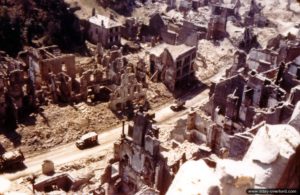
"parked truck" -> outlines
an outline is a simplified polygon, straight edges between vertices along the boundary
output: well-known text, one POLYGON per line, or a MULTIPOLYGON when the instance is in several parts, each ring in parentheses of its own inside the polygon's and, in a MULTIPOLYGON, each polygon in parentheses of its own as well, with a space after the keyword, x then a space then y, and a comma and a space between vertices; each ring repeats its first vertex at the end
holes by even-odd
POLYGON ((88 147, 92 147, 93 146, 98 145, 98 134, 94 132, 89 132, 89 133, 82 135, 80 139, 76 141, 76 146, 80 149, 84 149, 88 147))
POLYGON ((23 153, 22 154, 21 150, 16 150, 14 151, 10 151, 5 153, 0 156, 0 170, 2 171, 7 169, 16 168, 21 165, 22 165, 24 160, 25 160, 23 153))

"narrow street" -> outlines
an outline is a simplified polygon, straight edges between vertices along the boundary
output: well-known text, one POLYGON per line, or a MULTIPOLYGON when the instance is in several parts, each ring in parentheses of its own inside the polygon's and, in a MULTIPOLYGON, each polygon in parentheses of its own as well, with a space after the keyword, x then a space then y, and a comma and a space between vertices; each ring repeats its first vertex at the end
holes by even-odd
MULTIPOLYGON (((98 139, 100 144, 98 146, 88 149, 80 150, 76 147, 74 142, 51 149, 51 151, 29 158, 27 158, 24 162, 26 169, 12 173, 7 173, 3 175, 6 179, 14 180, 31 174, 36 173, 41 171, 41 167, 44 160, 50 160, 54 162, 56 166, 60 165, 77 160, 89 157, 96 153, 103 153, 104 156, 108 151, 113 151, 113 143, 120 137, 121 133, 121 127, 117 127, 102 133, 98 135, 98 139)), ((170 109, 170 105, 165 105, 165 106, 154 111, 156 124, 158 126, 167 122, 172 122, 184 116, 189 112, 190 108, 195 108, 201 105, 207 101, 208 97, 209 89, 205 89, 197 93, 196 91, 192 91, 186 94, 182 99, 186 99, 185 109, 179 112, 175 112, 170 109)), ((220 76, 224 73, 224 69, 208 80, 214 81, 220 78, 220 76)))

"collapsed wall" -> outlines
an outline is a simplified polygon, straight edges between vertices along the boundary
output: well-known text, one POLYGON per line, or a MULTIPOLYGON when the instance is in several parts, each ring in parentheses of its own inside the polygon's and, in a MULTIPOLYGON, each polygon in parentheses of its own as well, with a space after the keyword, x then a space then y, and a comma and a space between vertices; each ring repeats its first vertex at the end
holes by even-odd
POLYGON ((166 195, 187 194, 196 194, 194 193, 207 194, 238 195, 247 194, 246 191, 249 188, 296 188, 300 185, 299 180, 299 173, 292 171, 300 167, 299 166, 300 144, 300 135, 299 131, 289 125, 263 125, 259 130, 243 160, 240 161, 215 159, 216 166, 212 167, 207 164, 205 160, 192 161, 188 161, 181 166, 172 183, 166 195))

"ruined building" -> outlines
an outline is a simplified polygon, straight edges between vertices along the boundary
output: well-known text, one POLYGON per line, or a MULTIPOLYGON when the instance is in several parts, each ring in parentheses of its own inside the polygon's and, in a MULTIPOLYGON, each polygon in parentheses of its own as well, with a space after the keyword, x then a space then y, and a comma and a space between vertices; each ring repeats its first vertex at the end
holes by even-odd
POLYGON ((243 17, 244 21, 243 22, 245 26, 254 26, 263 27, 268 25, 269 23, 268 19, 263 15, 262 11, 264 7, 259 3, 258 4, 255 0, 251 0, 250 8, 249 11, 246 12, 244 18, 243 17))
POLYGON ((259 74, 254 71, 249 72, 247 78, 240 74, 227 79, 215 85, 212 92, 213 96, 211 98, 213 106, 211 107, 212 117, 214 121, 225 129, 241 129, 243 126, 250 127, 262 121, 265 121, 270 124, 278 124, 290 117, 292 109, 288 100, 288 95, 286 91, 279 86, 275 84, 276 78, 276 71, 269 71, 259 74), (243 125, 241 126, 233 123, 240 123, 243 125), (224 96, 228 98, 224 100, 224 96))
POLYGON ((214 3, 211 3, 211 13, 207 28, 207 33, 206 38, 215 40, 217 39, 221 39, 227 36, 226 28, 227 26, 227 22, 230 18, 230 16, 238 16, 239 14, 239 8, 241 7, 241 3, 240 0, 233 0, 228 4, 219 1, 214 3))
POLYGON ((23 60, 28 66, 29 78, 32 84, 35 98, 37 104, 42 104, 47 101, 51 101, 54 103, 68 103, 86 101, 89 99, 96 99, 107 100, 111 90, 104 86, 108 83, 106 75, 104 77, 104 71, 100 68, 96 67, 93 69, 87 70, 83 72, 76 72, 75 56, 72 54, 64 54, 55 46, 50 46, 37 49, 31 48, 26 51, 19 53, 19 58, 23 60))
POLYGON ((136 40, 138 36, 141 27, 140 20, 139 22, 136 18, 130 17, 132 18, 126 18, 126 20, 123 26, 122 27, 121 34, 122 32, 122 37, 123 37, 129 40, 136 40))
POLYGON ((210 18, 208 25, 207 32, 207 39, 214 39, 212 40, 221 39, 228 35, 227 34, 226 30, 227 18, 223 16, 219 15, 212 15, 210 18))
POLYGON ((289 125, 284 124, 282 125, 265 125, 259 128, 257 133, 250 146, 248 151, 242 160, 237 161, 229 159, 221 159, 211 156, 209 161, 204 159, 188 161, 181 166, 171 185, 166 194, 168 195, 179 194, 215 194, 246 195, 249 188, 262 188, 297 189, 299 185, 299 172, 293 170, 299 169, 299 153, 300 139, 299 130, 289 125))
POLYGON ((113 46, 112 49, 104 53, 105 52, 99 52, 98 55, 98 59, 99 63, 103 65, 105 69, 107 79, 112 81, 115 84, 119 85, 121 81, 121 75, 125 70, 125 59, 122 53, 122 48, 118 48, 117 46, 113 46))
POLYGON ((298 38, 292 39, 294 38, 289 39, 287 36, 285 39, 281 39, 279 43, 279 47, 278 49, 274 48, 278 53, 278 62, 283 62, 287 63, 292 61, 296 59, 299 55, 300 51, 300 39, 298 38))
POLYGON ((6 55, 1 53, 0 56, 0 117, 1 115, 0 125, 4 125, 7 121, 7 124, 12 124, 16 125, 21 118, 33 108, 35 104, 33 96, 33 91, 32 86, 28 77, 28 73, 27 71, 28 67, 22 62, 11 58, 6 55))
POLYGON ((173 45, 178 45, 185 44, 191 46, 197 46, 199 40, 205 38, 207 31, 207 23, 198 21, 194 21, 194 17, 185 17, 184 20, 178 20, 171 15, 173 14, 167 15, 163 15, 157 12, 155 12, 149 16, 149 23, 148 28, 151 35, 156 37, 160 37, 163 41, 165 43, 173 45))
POLYGON ((252 48, 256 48, 259 47, 259 44, 257 40, 257 35, 254 34, 253 29, 252 27, 246 27, 244 31, 242 40, 240 40, 239 44, 239 48, 247 52, 249 52, 252 48))
POLYGON ((241 7, 241 3, 240 0, 231 0, 231 2, 227 4, 228 3, 223 3, 219 2, 213 3, 211 5, 211 9, 212 15, 221 15, 226 17, 227 18, 229 16, 238 16, 239 14, 239 8, 241 7))
POLYGON ((295 87, 300 85, 300 64, 299 57, 293 61, 286 64, 285 66, 281 66, 281 70, 283 74, 282 77, 280 84, 281 86, 289 92, 291 91, 291 89, 295 87))
POLYGON ((269 40, 266 48, 262 49, 263 48, 254 48, 255 44, 255 36, 251 36, 250 30, 245 30, 243 42, 246 43, 253 44, 246 61, 242 66, 243 67, 248 70, 255 70, 260 73, 261 72, 267 71, 274 68, 279 68, 282 62, 289 63, 296 60, 299 55, 300 51, 300 40, 295 37, 284 37, 281 35, 269 40), (246 32, 249 31, 249 33, 246 32))
MULTIPOLYGON (((229 149, 229 156, 246 153, 245 149, 238 151, 231 151, 231 148, 247 148, 257 127, 264 122, 268 124, 282 124, 289 120, 291 116, 296 104, 299 100, 299 80, 298 71, 299 63, 298 58, 295 58, 296 54, 292 52, 295 50, 289 50, 293 55, 283 52, 285 57, 279 60, 279 53, 273 49, 252 49, 247 57, 245 52, 237 51, 234 55, 234 63, 232 67, 226 71, 227 78, 222 80, 216 84, 213 83, 210 94, 210 100, 206 108, 211 115, 212 122, 210 128, 215 129, 223 136, 227 137, 234 136, 231 140, 231 144, 226 146, 224 140, 222 145, 229 149), (285 64, 286 57, 293 60, 285 64), (242 147, 236 147, 238 142, 242 147)), ((287 48, 283 46, 278 47, 278 51, 282 48, 287 48)))
POLYGON ((30 48, 26 51, 19 53, 19 58, 23 59, 26 64, 28 64, 29 70, 29 77, 33 85, 34 90, 36 98, 42 103, 45 96, 45 89, 53 93, 51 98, 56 103, 58 96, 62 97, 62 101, 68 101, 71 96, 72 85, 74 80, 76 76, 75 61, 75 56, 72 54, 62 54, 60 50, 57 46, 50 46, 37 49, 30 48))
POLYGON ((246 72, 250 70, 246 67, 247 54, 244 51, 238 50, 234 53, 233 58, 233 63, 231 67, 226 70, 226 77, 228 78, 240 73, 241 72, 246 72))
POLYGON ((147 114, 138 112, 135 117, 133 126, 128 126, 128 135, 125 135, 124 124, 123 125, 123 132, 121 138, 114 145, 114 157, 110 160, 110 164, 106 168, 101 180, 104 188, 106 185, 107 194, 113 194, 117 192, 124 194, 142 194, 143 191, 148 188, 152 189, 153 194, 164 194, 171 180, 169 172, 166 168, 165 160, 160 153, 160 144, 158 140, 158 129, 153 126, 147 114))
POLYGON ((133 103, 135 100, 137 104, 139 100, 145 100, 146 98, 146 91, 143 87, 141 83, 138 83, 134 73, 132 73, 130 68, 128 67, 125 72, 121 77, 121 84, 118 86, 116 88, 112 93, 110 96, 110 101, 109 106, 112 110, 116 111, 117 110, 124 110, 126 106, 130 106, 134 104, 133 103))
POLYGON ((269 70, 278 66, 278 53, 275 51, 268 49, 258 49, 252 48, 254 49, 251 49, 247 58, 246 64, 249 69, 255 70, 258 72, 263 72, 269 70))
POLYGON ((156 12, 155 12, 149 16, 149 30, 154 36, 158 36, 164 31, 166 31, 168 22, 164 19, 160 13, 156 12))
POLYGON ((196 47, 192 47, 185 45, 174 45, 162 44, 155 47, 150 50, 150 72, 151 78, 156 80, 161 81, 168 87, 170 91, 174 91, 182 86, 188 82, 194 79, 194 61, 196 57, 196 47))

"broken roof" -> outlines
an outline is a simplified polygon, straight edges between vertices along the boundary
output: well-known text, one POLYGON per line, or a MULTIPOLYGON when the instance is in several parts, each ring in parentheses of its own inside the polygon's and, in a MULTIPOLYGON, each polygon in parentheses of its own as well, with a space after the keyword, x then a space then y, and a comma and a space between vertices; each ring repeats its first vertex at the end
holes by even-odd
POLYGON ((160 57, 162 53, 166 50, 169 52, 172 57, 173 61, 177 61, 175 60, 182 55, 183 55, 192 50, 196 48, 194 47, 188 46, 184 44, 178 45, 172 45, 164 43, 163 43, 149 50, 149 53, 158 57, 160 57))
POLYGON ((94 24, 98 26, 104 26, 106 28, 110 28, 117 27, 121 26, 121 24, 114 20, 102 15, 98 15, 98 14, 89 18, 89 22, 94 24))

